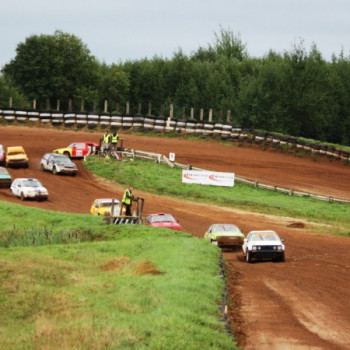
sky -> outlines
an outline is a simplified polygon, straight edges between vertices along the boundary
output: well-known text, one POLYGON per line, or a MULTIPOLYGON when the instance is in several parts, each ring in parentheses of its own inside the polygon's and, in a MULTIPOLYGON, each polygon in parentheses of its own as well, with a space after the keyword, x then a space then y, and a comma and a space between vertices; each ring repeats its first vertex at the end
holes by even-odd
POLYGON ((87 47, 92 55, 102 62, 109 64, 155 57, 172 58, 174 53, 180 50, 188 56, 200 47, 206 48, 215 42, 215 34, 219 34, 222 29, 230 31, 240 38, 250 57, 262 57, 272 50, 278 53, 291 52, 295 46, 302 44, 307 52, 314 43, 325 60, 330 60, 333 54, 339 56, 342 52, 346 57, 350 57, 350 0, 167 0, 0 0, 0 69, 15 58, 17 45, 24 42, 27 37, 40 34, 51 35, 57 30, 77 36, 87 47))

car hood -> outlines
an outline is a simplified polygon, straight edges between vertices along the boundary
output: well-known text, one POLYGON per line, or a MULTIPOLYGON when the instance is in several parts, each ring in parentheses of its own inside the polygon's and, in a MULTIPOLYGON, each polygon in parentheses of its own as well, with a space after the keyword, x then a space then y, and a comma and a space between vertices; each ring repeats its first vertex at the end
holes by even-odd
POLYGON ((16 160, 27 159, 27 156, 25 154, 21 154, 11 155, 11 154, 6 157, 9 159, 16 160))
POLYGON ((47 189, 44 187, 23 187, 23 190, 26 192, 47 192, 47 189))
POLYGON ((170 228, 176 230, 182 230, 181 225, 177 223, 171 222, 156 222, 158 223, 153 223, 149 226, 156 227, 170 228))
POLYGON ((249 242, 249 246, 282 246, 284 247, 283 243, 281 241, 271 240, 269 241, 251 241, 249 242))
POLYGON ((7 179, 5 180, 10 179, 11 181, 12 177, 8 174, 0 174, 0 179, 4 179, 2 180, 7 179))

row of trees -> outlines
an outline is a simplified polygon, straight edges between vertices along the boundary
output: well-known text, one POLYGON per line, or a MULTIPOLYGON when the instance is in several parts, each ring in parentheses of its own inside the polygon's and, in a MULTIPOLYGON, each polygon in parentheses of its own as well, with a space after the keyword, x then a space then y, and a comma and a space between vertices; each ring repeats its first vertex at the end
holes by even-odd
POLYGON ((249 57, 241 38, 230 31, 222 29, 215 36, 213 44, 199 48, 188 56, 178 49, 170 60, 156 56, 151 59, 121 62, 110 65, 99 62, 80 39, 72 35, 58 31, 51 35, 33 35, 17 46, 16 57, 3 67, 0 79, 0 106, 6 106, 10 95, 19 108, 28 105, 35 97, 39 108, 45 108, 48 99, 54 107, 58 98, 62 110, 66 109, 71 98, 79 109, 83 99, 86 109, 91 111, 97 107, 103 108, 105 99, 109 101, 109 106, 125 106, 127 101, 131 102, 132 112, 136 112, 139 105, 143 106, 142 113, 146 114, 151 102, 153 114, 157 115, 172 104, 179 117, 184 108, 188 111, 193 107, 198 118, 200 109, 214 109, 214 119, 225 118, 227 111, 231 111, 232 121, 246 128, 260 129, 350 145, 350 60, 342 54, 333 57, 331 62, 325 60, 314 44, 308 52, 300 42, 290 52, 278 53, 271 51, 262 58, 249 57))

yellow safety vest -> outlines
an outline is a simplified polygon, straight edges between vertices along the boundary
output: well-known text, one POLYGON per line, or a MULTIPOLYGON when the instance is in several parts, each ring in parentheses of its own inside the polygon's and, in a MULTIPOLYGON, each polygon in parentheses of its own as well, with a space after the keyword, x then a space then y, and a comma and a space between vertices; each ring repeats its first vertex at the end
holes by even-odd
POLYGON ((123 196, 122 202, 127 205, 130 205, 131 203, 132 196, 132 192, 128 189, 126 189, 123 196))
POLYGON ((111 142, 113 143, 117 143, 118 141, 118 135, 116 135, 114 136, 113 134, 111 142))
POLYGON ((103 140, 104 143, 109 143, 109 135, 104 135, 103 140))

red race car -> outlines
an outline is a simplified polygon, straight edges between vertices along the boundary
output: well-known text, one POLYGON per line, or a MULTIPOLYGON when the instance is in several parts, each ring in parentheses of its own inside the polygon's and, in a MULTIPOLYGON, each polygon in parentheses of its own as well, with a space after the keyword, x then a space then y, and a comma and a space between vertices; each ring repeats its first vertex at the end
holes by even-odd
POLYGON ((74 142, 65 148, 61 148, 53 150, 53 153, 57 153, 66 155, 70 158, 82 158, 88 155, 98 153, 100 147, 98 143, 92 142, 74 142))
POLYGON ((155 214, 149 214, 147 217, 147 225, 155 227, 172 228, 170 229, 181 231, 182 229, 181 225, 178 222, 171 214, 159 213, 155 214))

